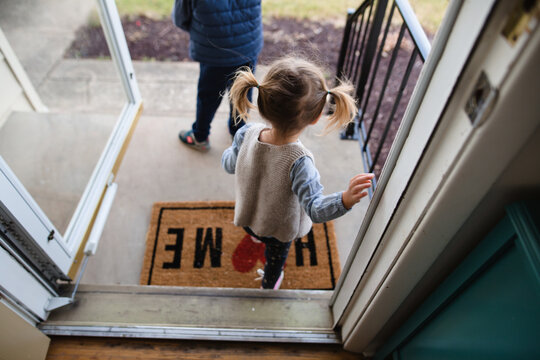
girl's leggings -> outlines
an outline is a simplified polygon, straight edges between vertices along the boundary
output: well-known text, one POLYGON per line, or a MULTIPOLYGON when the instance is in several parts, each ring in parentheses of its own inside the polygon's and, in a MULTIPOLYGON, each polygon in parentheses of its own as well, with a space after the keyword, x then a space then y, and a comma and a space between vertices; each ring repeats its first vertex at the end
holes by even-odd
POLYGON ((255 234, 253 232, 249 227, 244 227, 245 231, 249 234, 265 244, 265 256, 266 262, 264 270, 264 276, 262 282, 262 287, 265 289, 273 289, 275 284, 280 276, 286 261, 291 243, 292 242, 282 242, 275 238, 271 237, 262 237, 255 234))

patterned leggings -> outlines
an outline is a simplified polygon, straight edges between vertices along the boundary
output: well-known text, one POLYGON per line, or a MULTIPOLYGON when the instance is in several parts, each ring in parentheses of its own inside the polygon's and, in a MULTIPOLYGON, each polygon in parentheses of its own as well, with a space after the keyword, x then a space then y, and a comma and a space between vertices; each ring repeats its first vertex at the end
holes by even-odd
POLYGON ((265 256, 266 262, 264 270, 264 276, 262 282, 262 287, 265 289, 273 289, 277 281, 280 276, 286 261, 291 243, 292 242, 282 242, 275 238, 271 237, 262 237, 255 234, 253 232, 249 227, 244 227, 244 229, 249 235, 254 237, 265 244, 265 256))

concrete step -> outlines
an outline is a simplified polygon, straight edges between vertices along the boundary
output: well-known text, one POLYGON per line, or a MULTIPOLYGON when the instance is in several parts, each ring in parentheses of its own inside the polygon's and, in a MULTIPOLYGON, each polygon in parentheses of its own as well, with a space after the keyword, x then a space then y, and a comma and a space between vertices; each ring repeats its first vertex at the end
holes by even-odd
MULTIPOLYGON (((264 291, 256 289, 241 289, 151 286, 81 285, 77 293, 75 304, 56 310, 51 314, 48 320, 40 325, 40 329, 47 335, 116 337, 216 340, 288 342, 305 343, 340 343, 340 336, 332 329, 332 317, 329 302, 332 292, 326 291, 308 291, 290 290, 264 291)), ((70 294, 72 289, 68 286, 65 293, 70 294)))

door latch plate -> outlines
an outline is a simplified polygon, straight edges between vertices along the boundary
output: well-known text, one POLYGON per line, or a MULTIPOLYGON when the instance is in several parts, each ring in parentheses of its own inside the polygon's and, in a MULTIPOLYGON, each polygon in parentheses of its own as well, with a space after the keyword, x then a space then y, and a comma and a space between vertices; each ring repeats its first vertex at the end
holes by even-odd
POLYGON ((487 118, 492 109, 493 108, 497 98, 498 90, 492 86, 485 72, 482 72, 474 88, 465 105, 465 111, 474 127, 480 126, 487 118))

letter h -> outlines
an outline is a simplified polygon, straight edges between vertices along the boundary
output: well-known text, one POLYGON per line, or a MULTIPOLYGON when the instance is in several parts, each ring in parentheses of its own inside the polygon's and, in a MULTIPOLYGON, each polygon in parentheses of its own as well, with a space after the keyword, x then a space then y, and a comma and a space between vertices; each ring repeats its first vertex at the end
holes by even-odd
POLYGON ((296 266, 304 266, 303 249, 308 249, 310 254, 310 266, 317 266, 317 261, 316 248, 314 238, 313 229, 311 229, 307 236, 307 242, 302 242, 301 238, 295 239, 296 266))

